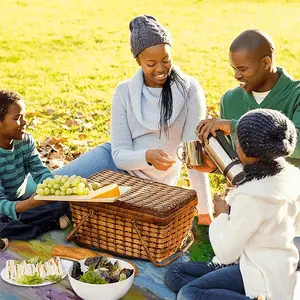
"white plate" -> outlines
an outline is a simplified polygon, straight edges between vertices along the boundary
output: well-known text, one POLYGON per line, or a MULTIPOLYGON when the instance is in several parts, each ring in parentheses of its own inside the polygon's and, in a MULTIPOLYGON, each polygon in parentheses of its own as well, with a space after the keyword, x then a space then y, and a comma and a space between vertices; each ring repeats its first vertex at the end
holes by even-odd
MULTIPOLYGON (((1 278, 8 283, 12 284, 13 285, 27 287, 37 287, 49 285, 54 283, 56 282, 47 281, 40 284, 30 285, 26 284, 22 284, 18 283, 14 280, 9 279, 8 276, 6 268, 4 268, 1 272, 1 278)), ((68 270, 72 264, 72 262, 71 261, 63 260, 61 258, 61 263, 63 271, 62 278, 62 279, 66 277, 68 272, 68 270)))
MULTIPOLYGON (((61 201, 78 202, 82 201, 83 202, 95 202, 93 203, 100 202, 104 202, 106 203, 113 202, 120 197, 100 198, 96 198, 92 199, 87 195, 79 196, 79 195, 59 196, 44 196, 36 195, 35 197, 34 195, 34 200, 56 201, 61 201)), ((121 195, 130 190, 132 188, 128 186, 119 186, 120 193, 121 195)))

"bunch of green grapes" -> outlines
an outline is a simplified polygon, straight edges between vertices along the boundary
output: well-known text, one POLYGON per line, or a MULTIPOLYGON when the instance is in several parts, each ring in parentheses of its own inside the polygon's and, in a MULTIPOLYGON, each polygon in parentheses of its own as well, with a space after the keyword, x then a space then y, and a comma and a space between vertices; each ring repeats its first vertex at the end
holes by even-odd
POLYGON ((99 185, 94 183, 92 185, 88 183, 87 179, 80 176, 72 175, 74 176, 68 177, 67 175, 61 176, 63 175, 55 175, 54 178, 46 178, 42 183, 37 185, 37 194, 42 196, 53 195, 57 196, 76 195, 88 195, 91 190, 99 188, 99 185))

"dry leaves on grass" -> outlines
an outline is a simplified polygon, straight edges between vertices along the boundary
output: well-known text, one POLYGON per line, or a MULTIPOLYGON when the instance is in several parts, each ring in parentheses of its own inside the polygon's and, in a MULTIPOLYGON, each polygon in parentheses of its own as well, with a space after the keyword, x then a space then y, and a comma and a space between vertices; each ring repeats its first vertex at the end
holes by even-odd
POLYGON ((219 118, 219 110, 216 106, 210 105, 212 106, 208 106, 207 109, 207 117, 210 118, 219 118))
MULTIPOLYGON (((84 132, 93 130, 94 126, 94 121, 98 119, 106 116, 106 114, 102 112, 93 112, 87 115, 82 112, 78 111, 73 115, 69 114, 68 118, 63 120, 63 122, 59 124, 60 128, 64 129, 67 137, 71 133, 77 132, 77 138, 71 137, 73 138, 58 136, 60 137, 48 137, 42 140, 37 140, 37 148, 40 154, 42 161, 52 170, 53 170, 62 166, 78 157, 79 155, 88 150, 88 146, 95 142, 89 139, 89 134, 84 132)), ((31 113, 31 120, 28 127, 36 130, 42 124, 42 120, 39 115, 31 113)), ((55 117, 59 114, 54 108, 50 107, 44 112, 49 116, 54 115, 55 117)), ((109 121, 105 121, 103 125, 104 131, 108 132, 109 128, 109 121)))
MULTIPOLYGON (((47 137, 45 140, 39 143, 37 141, 37 147, 41 157, 42 161, 52 170, 60 167, 78 157, 82 152, 76 151, 71 151, 70 147, 65 144, 69 142, 68 138, 61 137, 59 138, 51 137, 47 137)), ((86 145, 87 141, 80 141, 82 145, 86 145)), ((72 144, 75 144, 73 139, 72 144)))

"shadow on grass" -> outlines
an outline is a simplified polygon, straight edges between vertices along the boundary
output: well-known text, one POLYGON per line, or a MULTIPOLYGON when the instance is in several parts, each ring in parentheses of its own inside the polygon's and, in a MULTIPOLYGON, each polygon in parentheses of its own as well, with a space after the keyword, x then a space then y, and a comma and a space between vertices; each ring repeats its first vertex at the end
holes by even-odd
POLYGON ((208 261, 212 259, 214 255, 214 253, 211 245, 209 239, 208 231, 209 227, 208 226, 198 225, 198 217, 194 217, 193 227, 193 231, 195 238, 195 240, 193 244, 189 249, 190 255, 192 261, 208 261))

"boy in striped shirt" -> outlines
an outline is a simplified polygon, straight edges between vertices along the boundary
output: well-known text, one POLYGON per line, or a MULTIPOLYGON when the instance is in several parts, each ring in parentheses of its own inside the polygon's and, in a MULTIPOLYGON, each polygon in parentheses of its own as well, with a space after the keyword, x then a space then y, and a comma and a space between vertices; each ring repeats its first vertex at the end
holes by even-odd
POLYGON ((35 142, 32 136, 25 131, 26 126, 25 113, 25 104, 21 96, 14 92, 8 91, 0 90, 0 239, 0 244, 7 245, 7 239, 29 240, 34 238, 39 235, 52 229, 66 227, 66 214, 70 208, 67 202, 59 202, 37 201, 33 199, 34 195, 28 195, 26 191, 27 175, 31 174, 36 184, 41 183, 48 177, 53 177, 52 173, 43 163, 35 146, 35 142))

